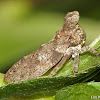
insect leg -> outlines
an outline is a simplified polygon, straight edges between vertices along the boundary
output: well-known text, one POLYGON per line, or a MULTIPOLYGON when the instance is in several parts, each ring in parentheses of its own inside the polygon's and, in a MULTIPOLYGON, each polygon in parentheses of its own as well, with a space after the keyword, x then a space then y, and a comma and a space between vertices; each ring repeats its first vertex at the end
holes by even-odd
POLYGON ((89 50, 90 52, 97 56, 99 56, 100 55, 97 51, 92 48, 88 46, 84 46, 80 51, 80 54, 85 52, 89 50))
POLYGON ((73 49, 71 48, 69 48, 64 56, 54 69, 51 71, 50 76, 53 76, 63 65, 67 60, 71 57, 73 49))
POLYGON ((55 68, 51 71, 50 76, 54 75, 63 65, 65 62, 66 61, 71 57, 71 54, 74 59, 74 61, 73 72, 76 73, 78 72, 78 66, 79 54, 83 53, 89 50, 91 52, 95 55, 98 56, 100 55, 97 51, 92 48, 88 46, 83 46, 85 47, 81 48, 78 46, 74 48, 69 48, 64 56, 55 68))
POLYGON ((74 58, 74 63, 73 68, 73 72, 76 73, 78 72, 78 64, 79 56, 79 52, 74 58))
POLYGON ((62 67, 66 60, 68 60, 71 56, 70 54, 70 56, 66 54, 57 65, 52 71, 51 70, 50 76, 52 76, 62 67))
POLYGON ((100 55, 97 51, 92 48, 88 46, 84 46, 83 48, 78 48, 76 47, 73 51, 73 55, 71 56, 75 59, 74 60, 73 72, 76 73, 78 72, 78 66, 79 54, 83 53, 89 50, 90 52, 97 56, 99 56, 100 55))

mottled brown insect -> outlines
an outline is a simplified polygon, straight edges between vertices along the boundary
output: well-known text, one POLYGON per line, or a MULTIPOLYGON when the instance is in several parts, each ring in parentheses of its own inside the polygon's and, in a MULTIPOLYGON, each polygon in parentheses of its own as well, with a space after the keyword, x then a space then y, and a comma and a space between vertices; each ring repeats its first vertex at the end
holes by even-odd
POLYGON ((86 35, 84 31, 80 26, 78 23, 79 17, 79 13, 76 11, 72 11, 74 12, 69 12, 66 16, 65 15, 64 24, 61 30, 58 31, 52 40, 45 44, 41 45, 41 47, 37 50, 30 54, 26 56, 25 56, 16 63, 9 69, 4 78, 4 80, 8 82, 9 83, 13 82, 29 80, 35 78, 37 78, 41 76, 47 72, 50 69, 57 64, 57 65, 50 74, 50 75, 54 75, 62 66, 65 62, 67 60, 72 56, 73 58, 74 56, 74 66, 73 70, 74 72, 78 72, 78 63, 79 55, 87 50, 89 50, 97 56, 98 55, 99 55, 96 51, 88 46, 81 48, 84 44, 86 39, 86 35))

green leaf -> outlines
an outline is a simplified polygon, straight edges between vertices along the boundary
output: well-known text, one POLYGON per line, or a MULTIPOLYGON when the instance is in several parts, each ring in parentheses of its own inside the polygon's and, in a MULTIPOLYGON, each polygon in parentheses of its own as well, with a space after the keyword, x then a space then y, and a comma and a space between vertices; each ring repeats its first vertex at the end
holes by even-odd
POLYGON ((96 99, 97 100, 99 97, 100 99, 100 89, 99 91, 100 87, 100 83, 93 83, 89 82, 91 83, 85 83, 81 84, 83 83, 79 84, 71 85, 65 88, 64 88, 57 92, 56 97, 55 96, 56 100, 90 100, 94 98, 95 95, 96 99), (94 86, 92 85, 96 85, 99 84, 99 90, 98 88, 94 88, 98 86, 94 86))
MULTIPOLYGON (((35 79, 21 82, 12 83, 1 87, 0 88, 0 99, 4 98, 8 98, 21 96, 25 96, 38 94, 42 92, 49 92, 50 94, 50 91, 54 91, 54 92, 53 96, 55 94, 55 90, 56 91, 60 89, 69 85, 74 84, 79 82, 83 82, 88 80, 95 75, 100 72, 100 56, 98 57, 95 56, 89 52, 87 52, 83 54, 80 57, 79 68, 79 72, 76 74, 74 74, 72 69, 73 67, 73 59, 72 59, 65 63, 63 67, 56 75, 57 76, 51 77, 35 79)), ((97 42, 96 43, 94 47, 97 48, 100 44, 100 40, 97 42)), ((100 49, 99 47, 97 51, 100 53, 100 49)))
POLYGON ((100 90, 100 82, 91 82, 87 83, 87 84, 96 88, 100 90))

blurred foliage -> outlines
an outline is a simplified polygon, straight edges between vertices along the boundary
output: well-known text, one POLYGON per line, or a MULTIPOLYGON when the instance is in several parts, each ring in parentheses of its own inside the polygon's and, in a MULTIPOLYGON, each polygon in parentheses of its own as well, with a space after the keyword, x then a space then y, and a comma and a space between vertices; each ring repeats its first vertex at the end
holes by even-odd
POLYGON ((77 10, 81 13, 82 16, 92 18, 98 20, 96 19, 100 20, 100 12, 99 14, 100 8, 100 1, 98 0, 34 0, 33 3, 33 5, 35 1, 36 5, 36 8, 42 11, 56 12, 65 13, 70 11, 77 10))

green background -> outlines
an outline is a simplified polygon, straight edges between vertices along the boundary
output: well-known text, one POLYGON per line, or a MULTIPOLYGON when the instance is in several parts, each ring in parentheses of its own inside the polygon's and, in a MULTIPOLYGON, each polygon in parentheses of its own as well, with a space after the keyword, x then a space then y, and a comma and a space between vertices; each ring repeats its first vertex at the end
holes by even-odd
POLYGON ((80 19, 79 23, 83 28, 85 31, 87 35, 87 38, 86 45, 89 45, 100 33, 100 12, 99 14, 100 8, 100 1, 98 0, 12 0, 14 1, 6 0, 2 0, 4 1, 0 1, 0 72, 5 73, 17 60, 35 50, 39 48, 41 44, 48 42, 54 36, 56 32, 57 31, 62 28, 64 17, 67 12, 77 10, 80 12, 80 19))

